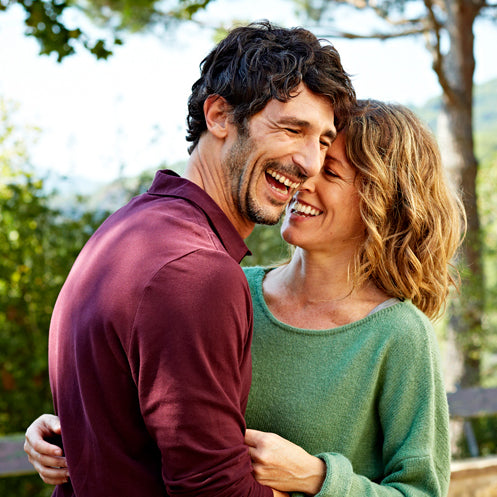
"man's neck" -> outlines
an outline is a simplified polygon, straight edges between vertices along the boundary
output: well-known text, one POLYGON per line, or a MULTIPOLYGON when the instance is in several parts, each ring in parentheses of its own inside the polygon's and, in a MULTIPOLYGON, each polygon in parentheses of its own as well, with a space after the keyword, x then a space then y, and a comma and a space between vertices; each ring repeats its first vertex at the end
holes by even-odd
POLYGON ((185 170, 184 177, 194 183, 205 191, 216 203, 226 215, 242 238, 247 238, 253 230, 255 223, 248 220, 240 213, 231 196, 223 170, 219 161, 213 161, 202 154, 197 144, 190 157, 185 170))

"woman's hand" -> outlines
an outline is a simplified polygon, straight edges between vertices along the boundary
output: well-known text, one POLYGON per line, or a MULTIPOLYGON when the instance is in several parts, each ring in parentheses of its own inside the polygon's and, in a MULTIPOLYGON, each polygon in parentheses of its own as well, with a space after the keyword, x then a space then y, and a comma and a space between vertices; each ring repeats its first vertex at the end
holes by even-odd
POLYGON ((61 448, 48 442, 43 439, 60 435, 61 431, 60 422, 58 417, 50 414, 44 414, 35 420, 26 430, 24 448, 30 462, 45 483, 55 485, 67 482, 69 477, 66 460, 63 456, 63 452, 61 448))
POLYGON ((245 442, 249 447, 249 451, 252 461, 254 475, 257 481, 262 484, 284 492, 301 492, 311 495, 317 494, 320 490, 326 474, 326 464, 318 458, 309 454, 305 450, 289 441, 275 434, 247 429, 245 438, 245 442))

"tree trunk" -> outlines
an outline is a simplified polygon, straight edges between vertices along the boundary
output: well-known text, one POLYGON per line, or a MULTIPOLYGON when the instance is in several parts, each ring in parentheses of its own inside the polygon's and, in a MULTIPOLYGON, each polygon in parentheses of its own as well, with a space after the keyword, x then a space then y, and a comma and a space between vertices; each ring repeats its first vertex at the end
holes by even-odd
POLYGON ((452 387, 456 385, 463 387, 473 386, 479 384, 480 376, 482 325, 482 317, 484 309, 484 278, 482 266, 482 244, 477 204, 476 180, 478 165, 474 152, 472 110, 474 59, 474 44, 473 25, 479 9, 469 0, 446 0, 447 16, 446 26, 450 42, 450 49, 444 57, 442 69, 438 74, 443 90, 442 107, 439 123, 439 136, 443 159, 448 172, 458 190, 461 191, 468 221, 467 235, 459 257, 459 266, 462 272, 461 291, 455 298, 451 306, 448 338, 453 340, 447 347, 453 348, 461 364, 448 363, 457 375, 451 378, 452 387))
MULTIPOLYGON (((467 234, 458 261, 461 272, 461 292, 455 295, 450 308, 450 318, 448 334, 450 355, 446 369, 449 388, 479 385, 482 347, 482 319, 484 308, 484 280, 482 260, 482 243, 477 205, 476 180, 478 165, 474 152, 472 115, 473 105, 473 79, 475 66, 473 25, 485 3, 481 0, 424 0, 426 15, 420 23, 427 35, 427 46, 433 56, 433 68, 437 75, 442 89, 442 107, 439 123, 439 137, 444 164, 456 187, 462 194, 468 222, 467 234)), ((317 7, 317 18, 322 18, 327 6, 344 3, 360 8, 370 5, 380 17, 398 27, 405 19, 399 20, 395 13, 395 3, 404 8, 408 0, 365 2, 354 0, 322 0, 303 3, 307 10, 317 7)), ((354 39, 355 34, 341 34, 354 39)))

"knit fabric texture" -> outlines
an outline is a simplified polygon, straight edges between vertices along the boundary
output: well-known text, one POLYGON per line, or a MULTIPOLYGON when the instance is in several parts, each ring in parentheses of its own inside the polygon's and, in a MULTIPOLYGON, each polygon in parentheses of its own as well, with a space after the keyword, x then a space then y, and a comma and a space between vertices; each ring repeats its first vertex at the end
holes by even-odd
POLYGON ((400 302, 353 323, 327 330, 300 329, 282 323, 271 314, 263 298, 262 281, 269 268, 244 268, 252 293, 254 313, 254 334, 252 348, 253 376, 246 415, 247 427, 277 434, 297 444, 326 463, 327 473, 318 497, 416 496, 442 497, 446 495, 450 476, 450 454, 448 428, 448 410, 441 370, 438 346, 432 325, 426 316, 409 302, 400 302))

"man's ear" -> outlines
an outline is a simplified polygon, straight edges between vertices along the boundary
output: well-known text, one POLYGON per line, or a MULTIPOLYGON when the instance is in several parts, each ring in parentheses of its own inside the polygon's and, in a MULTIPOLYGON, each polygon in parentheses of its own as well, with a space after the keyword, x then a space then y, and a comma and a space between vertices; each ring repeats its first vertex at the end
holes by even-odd
POLYGON ((222 139, 226 137, 229 131, 229 128, 231 124, 230 119, 230 112, 231 108, 224 98, 218 95, 211 95, 205 99, 203 107, 205 119, 208 131, 218 138, 222 139))

